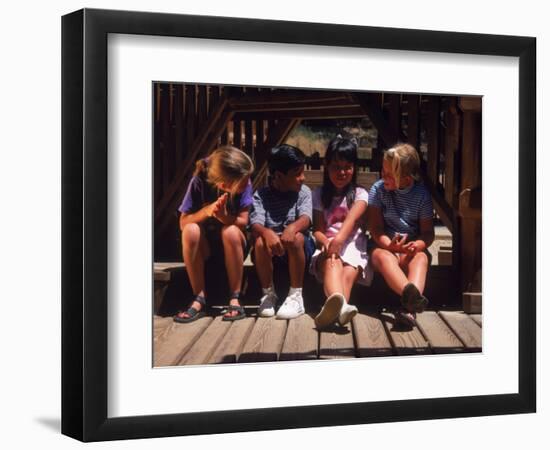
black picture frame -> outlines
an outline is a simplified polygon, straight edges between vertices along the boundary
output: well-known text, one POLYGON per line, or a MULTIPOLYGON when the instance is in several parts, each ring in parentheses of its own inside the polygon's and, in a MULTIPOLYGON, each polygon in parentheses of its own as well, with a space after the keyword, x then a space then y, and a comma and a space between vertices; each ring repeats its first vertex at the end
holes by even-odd
POLYGON ((536 107, 536 38, 479 34, 232 18, 84 9, 62 17, 62 433, 83 441, 92 441, 342 425, 535 412, 536 406, 536 107), (107 270, 108 266, 107 227, 107 36, 111 33, 353 47, 519 57, 519 233, 521 237, 519 251, 518 325, 519 329, 519 384, 517 393, 479 396, 322 405, 111 418, 107 417, 108 384, 107 331, 107 270))

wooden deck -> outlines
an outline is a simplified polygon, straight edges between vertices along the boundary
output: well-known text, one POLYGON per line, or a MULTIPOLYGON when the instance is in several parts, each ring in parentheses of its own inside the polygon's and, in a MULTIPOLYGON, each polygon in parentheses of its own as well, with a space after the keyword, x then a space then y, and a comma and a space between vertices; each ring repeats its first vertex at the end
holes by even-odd
POLYGON ((258 318, 248 312, 248 318, 233 322, 224 322, 221 315, 205 317, 188 324, 173 323, 172 317, 154 316, 154 366, 196 365, 222 363, 236 363, 367 357, 401 355, 436 354, 470 352, 480 352, 482 347, 481 315, 470 315, 460 311, 427 311, 417 316, 418 327, 406 330, 394 324, 394 317, 392 313, 362 311, 345 327, 336 326, 322 332, 316 330, 313 320, 313 314, 306 314, 290 321, 271 318, 258 318))

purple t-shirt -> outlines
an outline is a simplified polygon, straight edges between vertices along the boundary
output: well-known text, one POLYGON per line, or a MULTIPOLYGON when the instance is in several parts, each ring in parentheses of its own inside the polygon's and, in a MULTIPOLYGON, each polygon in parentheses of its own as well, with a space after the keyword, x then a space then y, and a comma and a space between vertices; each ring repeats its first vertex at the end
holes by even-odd
MULTIPOLYGON (((181 204, 178 209, 179 212, 187 214, 196 212, 205 206, 212 203, 218 199, 224 192, 211 185, 201 176, 193 176, 189 184, 185 195, 181 204)), ((236 215, 242 210, 248 208, 253 202, 252 189, 252 185, 250 179, 243 193, 229 196, 226 206, 228 213, 232 215, 236 215)))

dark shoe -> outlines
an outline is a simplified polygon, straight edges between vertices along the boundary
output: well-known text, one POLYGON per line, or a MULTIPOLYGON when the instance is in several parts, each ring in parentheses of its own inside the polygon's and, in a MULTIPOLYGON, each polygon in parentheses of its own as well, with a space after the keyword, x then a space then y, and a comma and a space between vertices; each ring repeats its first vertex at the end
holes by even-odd
POLYGON ((417 325, 416 320, 416 313, 407 311, 406 309, 398 309, 394 314, 395 320, 395 324, 409 328, 412 328, 417 325))
POLYGON ((401 298, 401 304, 407 311, 412 312, 418 313, 423 312, 429 303, 427 298, 420 293, 416 286, 412 283, 408 283, 403 290, 401 298))

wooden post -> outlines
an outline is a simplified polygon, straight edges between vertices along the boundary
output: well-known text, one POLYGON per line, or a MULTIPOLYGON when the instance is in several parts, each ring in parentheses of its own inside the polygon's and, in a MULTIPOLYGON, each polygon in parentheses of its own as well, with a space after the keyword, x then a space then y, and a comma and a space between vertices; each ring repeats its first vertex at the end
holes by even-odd
POLYGON ((161 112, 160 117, 161 141, 160 145, 161 155, 161 169, 162 191, 165 192, 170 182, 170 167, 173 166, 173 148, 171 140, 170 106, 171 89, 171 85, 164 83, 161 87, 161 112))
POLYGON ((155 203, 160 200, 162 193, 162 177, 161 154, 161 144, 162 140, 161 135, 160 115, 161 107, 161 83, 155 83, 153 88, 156 108, 155 109, 154 141, 153 169, 154 177, 154 197, 155 203))
POLYGON ((180 165, 184 158, 184 142, 185 134, 184 111, 184 86, 181 84, 176 84, 175 87, 174 110, 175 141, 175 162, 176 168, 180 165))
POLYGON ((186 159, 190 155, 193 150, 192 148, 192 144, 195 138, 196 132, 196 120, 195 116, 196 112, 196 86, 191 84, 186 85, 186 107, 185 116, 186 124, 185 122, 186 144, 186 159))
POLYGON ((233 146, 239 149, 241 149, 242 143, 242 134, 241 121, 239 120, 234 120, 233 123, 233 146))
POLYGON ((199 128, 207 119, 207 108, 208 108, 207 104, 208 100, 207 95, 207 85, 198 85, 198 102, 197 106, 198 126, 199 128))
POLYGON ((446 202, 456 209, 458 196, 459 174, 457 169, 460 167, 460 125, 461 119, 456 97, 450 97, 446 113, 446 127, 444 141, 445 169, 445 181, 444 186, 446 202))
POLYGON ((420 95, 407 95, 407 106, 408 120, 407 133, 408 143, 414 147, 419 151, 420 135, 419 110, 419 103, 420 95))
POLYGON ((439 147, 440 99, 436 96, 429 96, 428 109, 426 128, 428 149, 427 168, 427 174, 429 178, 436 187, 439 183, 439 159, 440 145, 439 147))
MULTIPOLYGON (((481 97, 460 97, 458 106, 463 113, 462 143, 461 160, 461 176, 460 189, 461 193, 469 189, 472 191, 481 189, 481 97)), ((461 217, 461 272, 462 276, 461 285, 463 291, 467 290, 474 279, 476 273, 481 267, 481 219, 474 217, 461 217)))
POLYGON ((252 120, 246 120, 244 126, 245 124, 245 141, 244 150, 249 156, 253 156, 253 137, 252 120))
POLYGON ((385 97, 389 103, 388 112, 388 122, 390 127, 395 135, 400 136, 401 134, 401 94, 386 94, 385 97))

